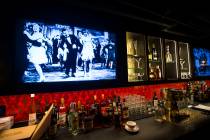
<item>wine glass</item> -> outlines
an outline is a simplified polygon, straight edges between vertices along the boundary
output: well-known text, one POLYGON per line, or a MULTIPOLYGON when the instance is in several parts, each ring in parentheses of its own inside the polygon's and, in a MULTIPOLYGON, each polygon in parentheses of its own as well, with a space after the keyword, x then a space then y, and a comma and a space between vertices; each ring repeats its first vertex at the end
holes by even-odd
POLYGON ((184 66, 185 60, 180 58, 180 60, 181 70, 185 69, 184 68, 184 66))
POLYGON ((141 57, 139 57, 135 58, 135 59, 137 63, 137 68, 140 68, 140 63, 142 59, 141 57))
POLYGON ((137 40, 133 40, 134 53, 134 56, 138 56, 137 53, 137 40))

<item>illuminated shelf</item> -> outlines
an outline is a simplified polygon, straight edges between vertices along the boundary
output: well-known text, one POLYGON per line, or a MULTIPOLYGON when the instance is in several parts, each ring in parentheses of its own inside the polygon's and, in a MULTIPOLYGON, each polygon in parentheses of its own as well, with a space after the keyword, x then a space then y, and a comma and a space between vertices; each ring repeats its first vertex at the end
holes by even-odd
POLYGON ((141 70, 145 70, 145 68, 127 68, 130 69, 136 69, 141 70))
POLYGON ((154 63, 161 63, 161 61, 157 60, 149 60, 149 62, 154 63))

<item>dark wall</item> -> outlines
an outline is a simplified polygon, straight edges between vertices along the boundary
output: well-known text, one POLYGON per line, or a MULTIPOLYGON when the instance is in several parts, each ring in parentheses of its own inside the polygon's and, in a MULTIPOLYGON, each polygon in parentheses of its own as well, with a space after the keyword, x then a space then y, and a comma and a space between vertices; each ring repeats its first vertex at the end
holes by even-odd
MULTIPOLYGON (((17 46, 15 41, 16 39, 17 22, 22 19, 36 19, 41 20, 45 22, 52 22, 69 23, 86 27, 94 27, 98 29, 112 30, 118 33, 119 41, 119 46, 117 51, 118 55, 118 69, 117 67, 118 75, 118 80, 114 82, 103 82, 99 84, 95 82, 89 83, 84 82, 82 86, 78 83, 69 85, 68 83, 60 84, 55 83, 50 85, 46 84, 37 85, 35 86, 30 84, 29 88, 34 90, 41 89, 44 91, 65 90, 80 89, 102 88, 120 86, 129 86, 133 84, 127 84, 127 66, 125 40, 125 31, 129 31, 138 32, 142 33, 146 35, 150 35, 162 37, 170 39, 174 39, 182 41, 192 42, 194 41, 182 37, 164 33, 161 32, 161 26, 156 25, 151 22, 147 22, 143 20, 138 20, 142 17, 134 17, 123 15, 116 11, 110 10, 106 3, 102 10, 96 6, 92 7, 87 5, 80 5, 80 2, 72 2, 67 0, 53 1, 47 1, 45 2, 38 0, 32 3, 24 2, 26 3, 13 4, 8 2, 6 6, 2 5, 1 6, 7 9, 1 11, 1 35, 0 42, 1 40, 0 49, 0 88, 2 92, 8 91, 23 92, 22 88, 26 88, 24 86, 16 83, 16 76, 15 65, 18 65, 18 61, 16 61, 15 50, 17 46)), ((150 84, 152 82, 144 82, 150 84)), ((138 85, 140 83, 134 83, 138 85)))

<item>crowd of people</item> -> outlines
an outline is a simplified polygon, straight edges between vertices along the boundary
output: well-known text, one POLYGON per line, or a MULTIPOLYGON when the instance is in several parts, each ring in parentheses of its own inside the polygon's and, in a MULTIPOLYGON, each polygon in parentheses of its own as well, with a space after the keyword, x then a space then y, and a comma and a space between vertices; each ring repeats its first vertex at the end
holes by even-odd
MULTIPOLYGON (((27 23, 23 32, 24 38, 24 47, 27 48, 27 53, 26 58, 29 62, 33 64, 39 76, 39 82, 44 82, 45 78, 44 73, 41 66, 42 64, 47 65, 59 64, 60 71, 65 73, 65 77, 76 77, 76 73, 79 68, 84 72, 84 77, 91 76, 91 70, 93 65, 100 62, 101 68, 115 69, 115 44, 114 40, 110 37, 106 38, 101 35, 93 35, 91 31, 87 29, 77 28, 76 33, 75 30, 76 27, 69 27, 59 29, 59 33, 53 36, 47 35, 43 28, 48 28, 48 26, 41 26, 36 23, 27 23)), ((27 64, 25 70, 25 76, 28 69, 27 64)))

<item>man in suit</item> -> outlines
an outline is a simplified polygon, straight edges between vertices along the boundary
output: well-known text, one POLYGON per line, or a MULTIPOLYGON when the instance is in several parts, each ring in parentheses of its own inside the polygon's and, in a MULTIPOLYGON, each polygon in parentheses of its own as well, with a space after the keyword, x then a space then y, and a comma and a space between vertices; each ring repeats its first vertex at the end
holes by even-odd
POLYGON ((79 41, 75 35, 74 36, 73 29, 69 28, 71 29, 64 29, 62 30, 61 41, 60 45, 63 46, 64 46, 64 43, 67 47, 68 51, 65 52, 67 53, 66 56, 65 65, 66 70, 65 71, 66 76, 69 77, 69 73, 71 68, 71 77, 75 77, 76 69, 76 64, 78 48, 80 44, 79 41))

